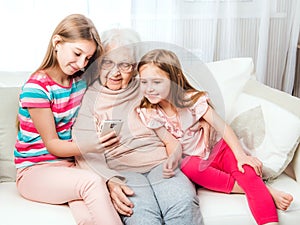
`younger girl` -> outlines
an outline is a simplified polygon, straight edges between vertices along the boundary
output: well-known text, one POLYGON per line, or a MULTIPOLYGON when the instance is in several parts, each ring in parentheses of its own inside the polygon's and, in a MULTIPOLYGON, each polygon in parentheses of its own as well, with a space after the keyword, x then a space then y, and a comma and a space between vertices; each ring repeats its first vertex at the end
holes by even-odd
MULTIPOLYGON (((266 224, 278 224, 278 218, 276 208, 274 202, 270 193, 273 193, 273 196, 278 208, 286 209, 292 200, 292 196, 288 194, 271 189, 270 192, 264 183, 261 178, 261 163, 258 159, 245 154, 234 132, 221 118, 210 105, 206 92, 197 91, 188 82, 182 71, 180 63, 176 55, 172 51, 156 49, 151 51, 144 55, 138 65, 138 69, 141 80, 141 87, 144 97, 138 110, 141 120, 150 128, 154 129, 163 141, 168 142, 172 139, 176 138, 181 143, 185 157, 181 164, 182 171, 194 182, 204 187, 212 190, 226 193, 237 192, 246 194, 249 206, 256 221, 259 225, 266 224), (223 134, 223 138, 214 146, 211 152, 208 152, 204 145, 203 136, 201 131, 191 131, 189 128, 201 118, 205 120, 221 134, 223 134)), ((168 153, 172 152, 169 148, 168 153)))
POLYGON ((41 65, 30 77, 23 87, 20 96, 18 119, 20 123, 20 128, 17 139, 14 152, 17 171, 17 188, 21 195, 29 200, 52 204, 61 204, 68 203, 70 207, 77 224, 92 224, 96 225, 121 224, 120 219, 111 202, 105 183, 100 177, 89 171, 77 168, 76 169, 73 156, 81 154, 76 144, 71 139, 71 129, 78 111, 87 84, 81 78, 82 72, 91 65, 102 52, 99 35, 91 20, 80 14, 74 14, 68 16, 60 22, 52 34, 45 57, 41 65))

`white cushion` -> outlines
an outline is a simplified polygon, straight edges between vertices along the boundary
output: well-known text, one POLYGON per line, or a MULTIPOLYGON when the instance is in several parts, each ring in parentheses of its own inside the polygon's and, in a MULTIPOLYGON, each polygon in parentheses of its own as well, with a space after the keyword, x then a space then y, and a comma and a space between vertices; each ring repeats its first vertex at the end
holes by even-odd
POLYGON ((208 68, 211 72, 219 86, 221 91, 222 96, 224 100, 225 110, 225 119, 227 122, 227 119, 230 114, 235 102, 240 94, 246 82, 250 79, 253 74, 254 65, 252 58, 232 58, 228 59, 209 63, 206 64, 208 68))
POLYGON ((30 72, 21 71, 19 72, 14 72, 0 71, 0 87, 18 87, 22 86, 29 76, 30 74, 30 72))
POLYGON ((7 181, 15 181, 15 169, 13 153, 17 133, 16 124, 18 105, 18 98, 20 87, 25 81, 30 74, 27 72, 19 72, 21 73, 13 72, 0 72, 0 100, 1 104, 0 117, 0 182, 7 181))
POLYGON ((20 88, 16 87, 0 87, 0 101, 2 106, 0 112, 0 182, 7 181, 15 181, 15 167, 13 159, 13 151, 17 133, 16 124, 17 119, 18 101, 18 96, 20 88))
POLYGON ((32 224, 49 225, 59 224, 68 225, 76 225, 75 221, 69 208, 67 205, 55 205, 40 203, 35 202, 27 200, 20 196, 17 191, 15 182, 4 182, 0 184, 0 204, 1 220, 0 224, 7 225, 34 225, 32 224))
POLYGON ((287 94, 274 89, 272 89, 254 80, 249 80, 245 87, 245 91, 241 93, 236 102, 232 112, 229 118, 230 124, 239 138, 244 148, 248 153, 257 157, 263 162, 263 174, 265 179, 273 179, 280 175, 285 169, 292 159, 300 140, 300 99, 291 97, 287 98, 287 94))

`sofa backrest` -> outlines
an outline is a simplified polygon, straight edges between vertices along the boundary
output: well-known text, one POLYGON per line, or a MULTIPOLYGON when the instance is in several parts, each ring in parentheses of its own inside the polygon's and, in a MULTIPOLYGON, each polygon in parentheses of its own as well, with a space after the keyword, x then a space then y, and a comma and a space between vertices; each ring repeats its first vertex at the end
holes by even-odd
MULTIPOLYGON (((276 168, 268 169, 268 178, 275 178, 286 169, 287 165, 291 162, 292 174, 296 179, 300 179, 300 150, 296 151, 300 138, 300 99, 293 97, 286 93, 271 88, 259 83, 255 79, 254 66, 251 58, 236 58, 204 64, 200 67, 193 67, 185 70, 188 74, 188 78, 195 87, 208 91, 212 97, 213 103, 217 103, 217 108, 226 121, 235 128, 238 136, 243 139, 239 126, 236 126, 236 116, 249 100, 243 101, 245 97, 253 99, 257 98, 260 104, 266 104, 265 100, 269 104, 275 104, 287 116, 283 119, 290 122, 282 125, 282 133, 286 134, 286 138, 276 138, 281 141, 272 145, 271 146, 266 137, 261 144, 267 151, 271 150, 273 155, 280 159, 280 163, 271 161, 276 168), (280 152, 277 152, 279 146, 285 146, 280 152), (290 126, 284 128, 286 124, 290 126), (274 102, 272 99, 278 99, 274 102)), ((15 168, 13 160, 13 151, 17 133, 16 124, 16 119, 18 104, 18 96, 21 86, 29 76, 30 72, 21 72, 17 73, 5 72, 0 72, 0 99, 1 103, 0 118, 0 182, 15 180, 15 168)), ((277 119, 273 119, 266 124, 266 133, 272 124, 280 124, 277 119)), ((262 156, 269 156, 263 153, 262 156)), ((265 162, 268 164, 270 160, 265 162)), ((272 159, 273 157, 266 157, 272 159)))
POLYGON ((25 81, 29 76, 30 72, 10 72, 0 71, 0 100, 1 104, 0 117, 0 182, 9 181, 15 181, 15 166, 13 160, 13 150, 16 138, 17 133, 16 122, 18 106, 18 98, 20 87, 25 81))

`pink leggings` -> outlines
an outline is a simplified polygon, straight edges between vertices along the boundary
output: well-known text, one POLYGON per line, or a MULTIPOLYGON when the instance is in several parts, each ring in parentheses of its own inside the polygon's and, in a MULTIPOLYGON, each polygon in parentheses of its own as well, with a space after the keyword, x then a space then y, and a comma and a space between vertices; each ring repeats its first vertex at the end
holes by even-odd
POLYGON ((105 225, 109 224, 114 225, 120 225, 122 224, 119 216, 113 206, 104 180, 99 176, 90 171, 82 169, 76 168, 73 162, 62 161, 57 163, 50 163, 32 166, 22 169, 18 169, 17 176, 17 186, 18 190, 23 197, 28 199, 34 201, 52 204, 63 204, 68 203, 77 224, 92 225, 105 225))
POLYGON ((272 222, 278 222, 278 217, 276 208, 272 197, 263 181, 255 172, 253 168, 247 165, 242 166, 246 172, 242 173, 238 170, 237 161, 232 151, 223 139, 216 144, 213 151, 219 151, 209 166, 205 169, 199 169, 203 160, 196 156, 189 156, 185 157, 180 168, 188 178, 197 184, 209 189, 220 192, 229 193, 232 191, 235 181, 236 181, 245 192, 250 209, 258 225, 260 225, 272 222))

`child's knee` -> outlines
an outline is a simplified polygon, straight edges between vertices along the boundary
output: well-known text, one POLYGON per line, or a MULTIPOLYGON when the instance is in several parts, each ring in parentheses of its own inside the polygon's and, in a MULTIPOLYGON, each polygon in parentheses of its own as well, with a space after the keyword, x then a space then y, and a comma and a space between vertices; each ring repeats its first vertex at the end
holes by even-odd
POLYGON ((248 165, 245 165, 243 166, 244 170, 244 174, 246 174, 249 180, 250 179, 252 179, 250 180, 259 178, 261 179, 256 173, 253 167, 252 167, 248 165))

